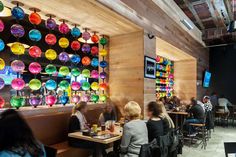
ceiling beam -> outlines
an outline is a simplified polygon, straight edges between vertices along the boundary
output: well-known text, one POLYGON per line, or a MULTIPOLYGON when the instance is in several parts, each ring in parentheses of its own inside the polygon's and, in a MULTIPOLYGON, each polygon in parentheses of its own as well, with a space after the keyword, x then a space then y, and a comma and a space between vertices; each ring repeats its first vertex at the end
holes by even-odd
POLYGON ((208 6, 210 12, 214 22, 217 27, 225 27, 226 29, 226 26, 221 16, 216 9, 216 8, 213 1, 215 0, 205 0, 205 2, 208 6))
POLYGON ((201 29, 202 30, 206 29, 205 28, 203 24, 196 11, 191 3, 187 0, 183 0, 186 5, 188 8, 192 13, 197 22, 201 29))

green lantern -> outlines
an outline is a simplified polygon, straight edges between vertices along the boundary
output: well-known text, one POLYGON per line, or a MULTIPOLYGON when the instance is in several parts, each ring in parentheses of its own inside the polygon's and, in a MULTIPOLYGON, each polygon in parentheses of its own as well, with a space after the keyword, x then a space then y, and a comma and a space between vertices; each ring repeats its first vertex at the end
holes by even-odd
POLYGON ((107 100, 107 96, 104 94, 102 94, 99 96, 100 100, 100 101, 105 102, 107 100))
POLYGON ((85 68, 82 72, 82 74, 85 78, 89 78, 90 76, 90 70, 86 69, 85 68))
POLYGON ((72 76, 76 76, 75 77, 79 76, 81 72, 80 71, 78 68, 73 68, 71 71, 72 76))
POLYGON ((90 89, 90 85, 89 82, 83 82, 82 87, 83 90, 86 91, 90 89))
POLYGON ((100 44, 102 45, 106 45, 107 43, 107 39, 103 37, 100 39, 100 44))
POLYGON ((29 85, 30 89, 35 90, 39 90, 41 88, 41 84, 40 80, 36 79, 32 79, 29 83, 29 85))
POLYGON ((25 99, 22 97, 17 96, 13 96, 10 101, 11 106, 17 108, 18 109, 23 106, 24 106, 25 102, 25 99))
POLYGON ((61 66, 59 70, 59 74, 65 76, 69 74, 70 72, 69 68, 66 66, 61 66))
POLYGON ((94 93, 91 97, 91 101, 95 103, 98 102, 99 98, 99 96, 95 94, 94 93))
POLYGON ((56 73, 57 69, 55 68, 57 67, 51 64, 47 65, 45 68, 45 72, 50 75, 54 73, 56 73))
POLYGON ((65 80, 62 80, 58 85, 60 89, 64 90, 68 89, 69 85, 69 82, 65 80))
POLYGON ((4 9, 4 6, 1 0, 0 3, 0 11, 1 13, 4 9))

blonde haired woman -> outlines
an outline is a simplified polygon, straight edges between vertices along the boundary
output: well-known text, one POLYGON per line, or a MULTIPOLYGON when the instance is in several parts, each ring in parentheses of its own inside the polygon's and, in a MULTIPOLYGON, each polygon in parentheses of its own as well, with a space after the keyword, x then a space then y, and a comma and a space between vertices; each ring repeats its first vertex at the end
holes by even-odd
POLYGON ((124 110, 125 115, 129 122, 124 125, 123 136, 122 135, 121 146, 121 157, 138 157, 139 155, 140 149, 142 145, 148 143, 148 136, 147 129, 146 125, 144 121, 140 120, 141 114, 141 109, 138 103, 134 101, 130 101, 125 105, 124 110))

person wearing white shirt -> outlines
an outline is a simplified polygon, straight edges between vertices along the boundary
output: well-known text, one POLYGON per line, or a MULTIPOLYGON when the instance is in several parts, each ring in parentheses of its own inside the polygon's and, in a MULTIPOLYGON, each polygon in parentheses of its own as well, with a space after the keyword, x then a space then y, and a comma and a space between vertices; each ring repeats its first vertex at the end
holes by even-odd
POLYGON ((232 104, 228 99, 223 96, 225 95, 223 95, 218 99, 218 103, 220 107, 221 106, 225 107, 225 112, 229 112, 228 106, 232 106, 232 104))
POLYGON ((197 104, 201 106, 202 107, 204 112, 205 112, 205 106, 201 101, 197 100, 197 104))

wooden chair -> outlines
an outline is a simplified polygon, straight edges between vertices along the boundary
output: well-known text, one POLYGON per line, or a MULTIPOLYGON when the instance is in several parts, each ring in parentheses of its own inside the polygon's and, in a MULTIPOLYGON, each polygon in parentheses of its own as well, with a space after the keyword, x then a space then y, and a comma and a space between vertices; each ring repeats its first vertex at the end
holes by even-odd
MULTIPOLYGON (((190 123, 189 125, 195 128, 199 128, 198 131, 198 136, 201 135, 200 139, 201 139, 200 145, 201 143, 202 145, 202 147, 200 147, 206 149, 207 143, 207 135, 208 137, 206 127, 205 121, 204 123, 190 123)), ((197 136, 195 137, 191 137, 191 144, 193 140, 195 138, 197 138, 197 136)))
POLYGON ((232 154, 230 153, 235 154, 236 154, 236 142, 225 142, 224 144, 225 152, 225 156, 228 157, 228 154, 232 154))

